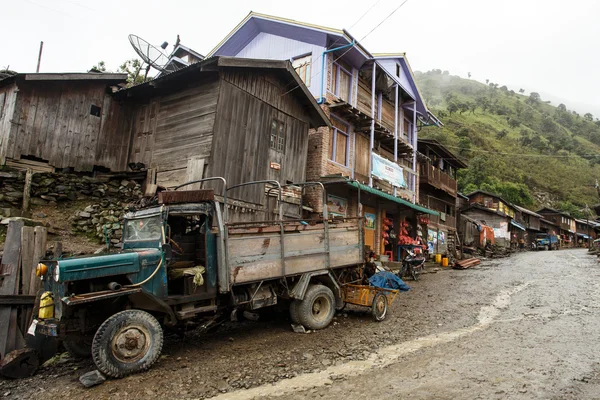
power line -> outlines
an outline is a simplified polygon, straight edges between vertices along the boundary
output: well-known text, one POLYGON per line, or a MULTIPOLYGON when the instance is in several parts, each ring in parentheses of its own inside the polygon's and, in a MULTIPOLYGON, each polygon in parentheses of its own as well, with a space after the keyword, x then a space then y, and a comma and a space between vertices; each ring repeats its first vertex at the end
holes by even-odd
MULTIPOLYGON (((354 24, 348 29, 350 30, 355 26, 374 8, 381 0, 377 0, 368 10, 364 12, 354 24)), ((308 65, 312 66, 314 64, 324 56, 322 52, 317 58, 306 63, 301 66, 308 65)), ((342 39, 339 37, 328 47, 334 48, 337 43, 342 39)), ((296 84, 293 88, 281 95, 282 96, 294 90, 300 86, 296 84)), ((293 81, 284 86, 283 91, 291 84, 293 84, 293 81)), ((311 75, 309 81, 318 74, 314 73, 316 74, 311 75)))
MULTIPOLYGON (((360 43, 386 21, 405 4, 409 1, 405 0, 389 14, 364 36, 360 39, 360 43)), ((351 50, 355 47, 351 45, 347 50, 334 60, 333 63, 337 62, 341 58, 351 50)), ((284 93, 280 96, 283 96, 291 92, 301 85, 297 85, 284 93)), ((318 74, 312 74, 311 79, 317 75, 318 74)), ((366 13, 362 16, 366 15, 366 13)), ((363 18, 361 17, 359 20, 363 18)))
POLYGON ((543 157, 552 158, 572 158, 595 157, 600 157, 599 153, 594 154, 572 155, 559 155, 537 154, 508 153, 478 149, 467 149, 457 146, 447 145, 443 145, 444 147, 475 152, 485 153, 489 154, 510 156, 525 157, 536 157, 545 158, 543 157))

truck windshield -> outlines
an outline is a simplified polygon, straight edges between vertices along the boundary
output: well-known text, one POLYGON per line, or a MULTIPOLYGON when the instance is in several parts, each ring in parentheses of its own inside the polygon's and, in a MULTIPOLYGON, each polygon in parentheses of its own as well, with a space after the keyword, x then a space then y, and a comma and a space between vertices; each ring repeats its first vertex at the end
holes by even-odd
POLYGON ((125 225, 124 240, 132 241, 137 240, 160 240, 162 235, 161 228, 161 221, 160 216, 153 216, 151 217, 127 220, 125 225))

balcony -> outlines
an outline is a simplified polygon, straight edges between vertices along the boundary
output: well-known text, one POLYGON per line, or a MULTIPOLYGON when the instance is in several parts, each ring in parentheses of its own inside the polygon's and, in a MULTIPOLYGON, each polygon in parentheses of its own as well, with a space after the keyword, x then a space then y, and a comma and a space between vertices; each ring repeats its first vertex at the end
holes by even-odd
POLYGON ((420 171, 420 184, 427 184, 444 191, 449 194, 453 196, 457 196, 457 184, 456 180, 446 173, 435 167, 429 163, 421 163, 419 167, 420 171))

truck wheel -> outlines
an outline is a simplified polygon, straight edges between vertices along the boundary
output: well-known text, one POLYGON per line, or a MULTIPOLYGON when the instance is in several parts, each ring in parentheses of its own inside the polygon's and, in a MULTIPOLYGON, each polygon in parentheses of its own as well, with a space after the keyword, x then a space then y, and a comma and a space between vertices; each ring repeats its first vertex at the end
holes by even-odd
POLYGON ((92 353, 92 349, 91 351, 93 337, 90 336, 89 338, 85 338, 74 340, 64 340, 63 344, 65 348, 71 357, 78 359, 91 357, 92 353))
POLYGON ((290 313, 290 317, 291 321, 295 324, 300 324, 299 312, 298 310, 300 302, 299 300, 292 300, 290 303, 289 311, 290 313))
POLYGON ((93 359, 99 371, 110 377, 119 378, 149 369, 159 358, 163 344, 163 331, 158 321, 147 312, 139 310, 126 310, 115 314, 102 323, 94 337, 92 345, 92 353, 93 359))
POLYGON ((299 322, 306 327, 313 330, 323 329, 329 325, 333 318, 335 313, 335 299, 332 291, 326 286, 318 284, 319 285, 311 285, 308 289, 303 299, 297 307, 298 311, 299 322))
POLYGON ((372 311, 372 315, 375 321, 380 322, 386 318, 388 305, 387 296, 383 293, 379 292, 373 297, 372 311))

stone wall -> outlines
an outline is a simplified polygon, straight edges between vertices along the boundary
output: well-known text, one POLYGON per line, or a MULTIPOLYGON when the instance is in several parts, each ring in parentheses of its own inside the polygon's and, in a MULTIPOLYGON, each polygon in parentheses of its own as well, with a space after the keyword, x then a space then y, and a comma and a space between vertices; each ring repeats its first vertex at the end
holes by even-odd
MULTIPOLYGON (((31 195, 31 206, 34 210, 38 206, 66 206, 75 202, 88 204, 74 214, 65 215, 65 219, 71 220, 74 233, 79 233, 97 237, 102 243, 107 236, 113 245, 119 243, 122 233, 121 223, 123 216, 131 203, 136 203, 143 197, 142 188, 143 179, 139 173, 128 175, 94 177, 85 175, 62 173, 35 173, 32 178, 31 195)), ((0 171, 0 215, 7 216, 13 216, 15 211, 22 209, 23 193, 25 175, 23 171, 5 171, 0 171)))

